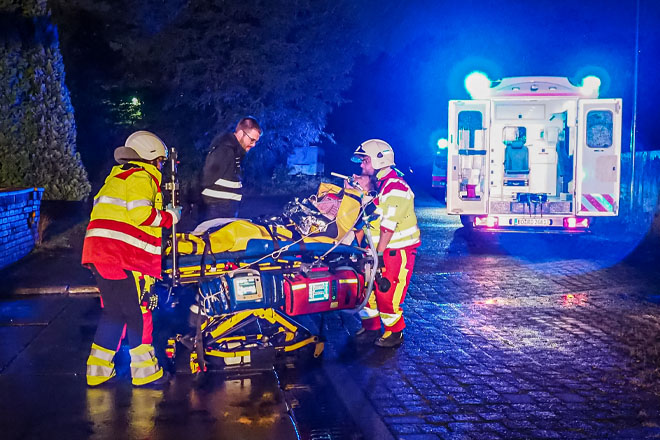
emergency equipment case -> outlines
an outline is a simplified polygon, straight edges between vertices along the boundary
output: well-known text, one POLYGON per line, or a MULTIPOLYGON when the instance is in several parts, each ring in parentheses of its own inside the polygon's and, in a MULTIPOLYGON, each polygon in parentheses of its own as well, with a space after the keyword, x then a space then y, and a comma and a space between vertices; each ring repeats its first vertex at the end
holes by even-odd
POLYGON ((178 253, 168 248, 165 269, 166 283, 176 279, 180 284, 179 290, 192 288, 196 296, 191 322, 195 328, 193 333, 170 338, 166 352, 171 359, 175 358, 177 342, 181 342, 191 350, 190 367, 194 374, 206 371, 207 361, 224 367, 249 364, 257 353, 266 351, 281 354, 296 352, 304 348, 311 348, 315 358, 323 352, 323 342, 292 317, 339 310, 357 311, 363 307, 372 289, 377 260, 373 244, 365 249, 354 244, 353 228, 364 211, 361 194, 357 191, 322 182, 317 193, 308 199, 295 200, 287 205, 281 217, 251 221, 237 220, 197 234, 181 233, 177 235, 178 253), (175 265, 178 273, 172 273, 175 265))

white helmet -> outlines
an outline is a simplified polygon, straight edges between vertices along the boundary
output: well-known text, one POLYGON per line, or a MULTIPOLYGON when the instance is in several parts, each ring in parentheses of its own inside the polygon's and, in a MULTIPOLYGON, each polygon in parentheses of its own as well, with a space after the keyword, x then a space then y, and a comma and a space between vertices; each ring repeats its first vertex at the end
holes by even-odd
POLYGON ((119 163, 125 163, 130 160, 142 159, 143 160, 153 160, 162 157, 168 158, 168 149, 162 140, 154 134, 148 131, 137 131, 130 135, 125 142, 125 146, 116 148, 114 152, 114 158, 119 163))
MULTIPOLYGON (((385 141, 378 139, 371 139, 364 142, 355 150, 354 155, 357 156, 369 156, 371 159, 371 165, 376 170, 395 165, 394 158, 394 153, 392 147, 385 141)), ((361 159, 357 158, 358 163, 361 159)))

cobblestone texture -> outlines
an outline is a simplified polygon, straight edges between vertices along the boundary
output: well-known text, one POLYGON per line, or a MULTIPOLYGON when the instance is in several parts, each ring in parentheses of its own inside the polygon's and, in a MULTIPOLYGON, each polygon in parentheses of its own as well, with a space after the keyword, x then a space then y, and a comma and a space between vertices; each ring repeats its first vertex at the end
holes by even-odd
POLYGON ((338 317, 326 320, 327 358, 341 363, 351 373, 394 436, 404 439, 625 439, 660 438, 660 386, 656 369, 660 359, 656 338, 660 324, 660 308, 651 301, 660 293, 660 279, 656 260, 617 262, 636 245, 611 236, 575 237, 477 237, 453 233, 453 228, 435 221, 433 209, 419 209, 424 243, 405 304, 406 328, 404 345, 397 350, 385 350, 367 346, 355 346, 349 335, 360 326, 355 318, 338 317))

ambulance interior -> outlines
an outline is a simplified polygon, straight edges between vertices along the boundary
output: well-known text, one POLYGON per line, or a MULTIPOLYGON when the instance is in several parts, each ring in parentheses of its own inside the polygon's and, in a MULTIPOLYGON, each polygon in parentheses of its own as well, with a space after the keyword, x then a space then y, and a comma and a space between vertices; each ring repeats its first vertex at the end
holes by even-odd
POLYGON ((488 197, 488 211, 492 213, 510 213, 527 212, 534 204, 534 211, 541 210, 570 213, 572 209, 572 197, 574 181, 573 161, 575 146, 575 129, 566 121, 576 121, 576 99, 563 99, 538 101, 492 100, 490 128, 483 120, 483 112, 476 110, 465 110, 458 113, 459 200, 478 201, 488 197))

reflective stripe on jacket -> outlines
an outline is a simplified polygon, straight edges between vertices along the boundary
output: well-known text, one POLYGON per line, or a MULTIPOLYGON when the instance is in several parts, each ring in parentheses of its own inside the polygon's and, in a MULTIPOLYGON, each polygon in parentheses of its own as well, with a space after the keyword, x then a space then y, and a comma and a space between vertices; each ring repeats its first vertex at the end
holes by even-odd
POLYGON ((387 247, 393 249, 398 249, 420 244, 420 231, 417 224, 417 219, 414 210, 414 194, 408 184, 391 168, 384 168, 377 173, 379 192, 374 202, 377 208, 374 213, 378 216, 371 224, 375 229, 373 240, 375 245, 378 245, 381 227, 394 232, 394 233, 387 247))
POLYGON ((131 162, 113 167, 103 186, 95 197, 92 211, 83 246, 82 264, 112 265, 122 269, 138 272, 161 279, 161 255, 162 227, 172 227, 172 215, 162 209, 163 202, 160 189, 161 173, 154 165, 138 162, 131 162))

